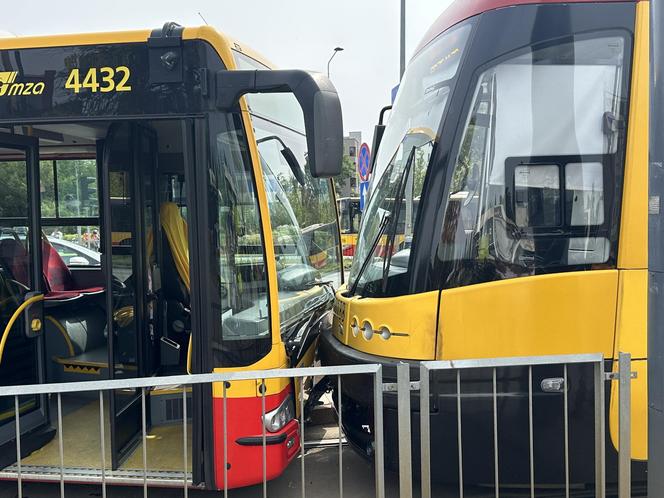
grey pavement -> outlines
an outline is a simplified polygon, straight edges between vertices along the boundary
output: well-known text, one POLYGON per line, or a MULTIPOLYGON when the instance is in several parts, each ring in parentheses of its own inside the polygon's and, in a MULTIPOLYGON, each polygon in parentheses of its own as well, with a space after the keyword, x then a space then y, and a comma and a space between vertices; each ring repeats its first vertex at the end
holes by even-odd
MULTIPOLYGON (((339 498, 338 449, 334 447, 308 449, 305 455, 306 496, 314 498, 339 498)), ((373 466, 346 446, 343 452, 343 466, 344 496, 348 498, 375 496, 373 466)), ((301 497, 301 464, 298 456, 281 477, 268 483, 268 497, 273 498, 301 497)), ((23 498, 60 498, 59 484, 23 483, 23 498)), ((65 498, 94 498, 101 497, 101 487, 97 485, 65 485, 65 498)), ((143 498, 143 489, 139 487, 125 487, 107 486, 107 498, 143 498)), ((183 489, 150 488, 147 493, 150 498, 178 498, 183 496, 183 489)), ((247 498, 262 497, 262 485, 229 491, 229 498, 247 498)), ((387 498, 396 498, 399 494, 398 480, 396 475, 388 473, 386 477, 387 498)), ((15 482, 0 483, 0 498, 17 498, 17 486, 15 482)), ((487 498, 495 496, 493 489, 474 489, 466 488, 464 495, 469 498, 487 498)), ((455 487, 434 488, 433 497, 458 497, 458 491, 455 487)), ((190 490, 188 495, 193 498, 210 498, 223 497, 223 492, 217 492, 190 490)), ((502 497, 514 496, 525 497, 528 493, 518 492, 517 494, 501 493, 502 497)), ((558 496, 547 493, 543 497, 558 496)), ((420 496, 416 491, 414 497, 420 496)))

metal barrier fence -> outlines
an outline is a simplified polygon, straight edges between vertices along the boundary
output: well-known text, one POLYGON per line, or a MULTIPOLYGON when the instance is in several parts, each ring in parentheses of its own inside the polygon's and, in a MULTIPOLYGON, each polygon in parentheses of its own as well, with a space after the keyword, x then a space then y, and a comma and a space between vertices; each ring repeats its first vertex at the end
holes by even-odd
MULTIPOLYGON (((535 465, 533 447, 533 367, 547 365, 562 365, 564 378, 559 379, 563 397, 564 455, 565 483, 564 491, 566 497, 570 497, 569 448, 568 365, 588 364, 593 366, 595 491, 596 498, 604 498, 606 494, 606 468, 605 381, 619 381, 619 431, 618 496, 622 498, 631 498, 631 461, 630 380, 636 376, 631 370, 631 354, 620 353, 617 372, 604 373, 604 358, 602 354, 589 354, 515 358, 421 362, 419 382, 410 382, 408 366, 404 364, 398 366, 397 380, 399 424, 400 498, 412 498, 411 440, 410 417, 406 414, 410 409, 409 390, 419 390, 421 485, 421 498, 431 498, 430 393, 430 375, 434 372, 447 371, 456 373, 456 393, 457 417, 449 422, 457 425, 457 434, 459 497, 464 498, 462 418, 462 392, 461 371, 491 369, 492 383, 493 453, 494 489, 496 498, 500 497, 499 459, 497 370, 502 368, 523 367, 528 368, 528 420, 530 496, 535 497, 535 465)), ((583 454, 586 459, 592 456, 583 454)))
MULTIPOLYGON (((342 376, 365 374, 373 376, 374 403, 382 406, 382 366, 373 364, 363 365, 297 368, 257 371, 252 371, 111 380, 0 387, 0 397, 14 397, 16 434, 16 463, 12 468, 0 470, 0 478, 17 480, 18 498, 23 498, 23 480, 51 481, 60 483, 60 497, 65 498, 65 472, 61 396, 66 393, 99 392, 99 427, 101 442, 100 453, 102 498, 106 498, 108 484, 142 484, 144 497, 148 498, 148 485, 165 485, 160 479, 151 478, 147 464, 146 444, 147 434, 145 389, 177 385, 182 388, 183 430, 183 453, 182 490, 185 498, 192 483, 188 471, 187 434, 187 407, 185 386, 223 383, 223 453, 225 474, 228 468, 227 435, 226 382, 256 380, 264 384, 266 380, 281 378, 303 379, 307 377, 337 376, 337 387, 341 388, 342 376), (120 478, 108 469, 106 460, 104 406, 104 393, 119 389, 141 389, 143 465, 142 474, 132 477, 124 474, 120 478), (47 474, 42 475, 26 474, 21 466, 21 435, 19 411, 19 396, 46 395, 57 396, 59 464, 59 475, 47 474)), ((305 429, 304 410, 304 380, 300 384, 300 420, 301 494, 305 498, 304 433, 305 429)), ((375 410, 376 444, 376 462, 383 462, 383 410, 375 410)), ((267 443, 266 426, 262 423, 262 468, 263 472, 262 495, 267 498, 266 460, 267 456, 267 443)), ((341 429, 342 421, 339 417, 339 438, 338 451, 340 496, 343 496, 343 464, 341 429)), ((384 496, 384 465, 375 465, 375 480, 379 496, 384 496)), ((262 396, 262 421, 266 414, 265 389, 260 389, 262 396)), ((227 478, 224 474, 224 497, 228 496, 227 478)), ((86 480, 77 475, 76 483, 86 480)), ((98 482, 95 478, 89 482, 98 482)))
MULTIPOLYGON (((420 362, 419 381, 410 381, 410 364, 399 364, 397 368, 397 383, 383 384, 383 367, 375 364, 331 367, 314 367, 261 371, 253 371, 35 385, 0 387, 0 397, 14 397, 17 463, 11 468, 0 470, 0 478, 17 480, 19 498, 23 496, 23 480, 59 481, 61 498, 65 497, 66 478, 63 439, 62 394, 98 391, 102 498, 106 497, 106 484, 142 484, 146 498, 149 485, 164 485, 162 481, 151 476, 148 467, 146 449, 147 430, 145 393, 147 389, 176 385, 182 388, 183 438, 181 485, 185 498, 192 483, 188 470, 187 431, 187 393, 184 387, 223 382, 223 455, 224 470, 228 468, 226 390, 226 382, 253 380, 264 382, 268 379, 284 378, 303 379, 308 377, 337 376, 335 387, 341 392, 343 376, 363 374, 372 376, 374 406, 384 407, 384 392, 397 392, 399 471, 399 497, 407 498, 413 497, 413 474, 411 426, 412 407, 411 391, 419 391, 421 498, 431 498, 431 448, 430 443, 431 385, 430 376, 436 372, 450 372, 456 376, 454 397, 457 405, 457 420, 448 420, 457 428, 459 497, 463 498, 464 484, 462 422, 463 372, 481 369, 491 369, 492 393, 494 489, 496 498, 500 497, 499 458, 497 373, 501 368, 522 367, 528 370, 528 425, 530 480, 530 496, 535 497, 535 460, 533 456, 533 367, 561 364, 564 372, 560 387, 564 401, 563 422, 564 429, 565 485, 566 497, 570 495, 568 386, 567 370, 570 365, 589 364, 593 370, 594 412, 594 446, 596 498, 606 497, 605 454, 605 381, 619 381, 619 498, 630 498, 630 458, 631 454, 630 425, 630 355, 620 353, 617 372, 604 373, 604 357, 600 354, 470 360, 420 362), (136 476, 118 475, 107 467, 105 442, 104 393, 119 389, 141 389, 143 468, 136 476), (48 475, 26 474, 21 464, 21 442, 19 395, 50 395, 56 397, 58 426, 59 470, 48 475)), ((385 498, 383 409, 373 410, 375 476, 375 497, 385 498)), ((305 498, 305 455, 304 382, 300 382, 299 403, 301 496, 305 498)), ((339 494, 344 497, 342 434, 342 396, 337 396, 338 436, 339 494)), ((266 461, 267 455, 266 426, 262 423, 262 496, 267 497, 266 461)), ((265 389, 260 389, 262 396, 262 416, 266 414, 265 389)), ((228 496, 227 475, 224 475, 224 496, 228 496)))

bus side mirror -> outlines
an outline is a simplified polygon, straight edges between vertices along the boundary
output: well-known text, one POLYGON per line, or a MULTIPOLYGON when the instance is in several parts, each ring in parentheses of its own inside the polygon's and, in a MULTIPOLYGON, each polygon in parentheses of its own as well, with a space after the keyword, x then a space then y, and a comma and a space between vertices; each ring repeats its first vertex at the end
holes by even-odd
POLYGON ((341 106, 336 90, 328 78, 321 74, 298 70, 223 70, 216 73, 216 107, 225 111, 237 111, 239 98, 248 93, 291 93, 295 96, 303 111, 308 151, 308 161, 312 177, 329 178, 340 174, 343 154, 343 130, 341 106))

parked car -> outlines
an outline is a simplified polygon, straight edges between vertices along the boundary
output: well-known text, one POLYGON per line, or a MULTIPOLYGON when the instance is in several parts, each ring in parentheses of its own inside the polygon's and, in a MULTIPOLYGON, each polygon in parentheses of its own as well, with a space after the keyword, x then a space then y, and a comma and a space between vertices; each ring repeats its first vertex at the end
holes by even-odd
POLYGON ((67 240, 49 236, 48 240, 62 258, 67 266, 99 266, 101 263, 101 254, 96 251, 67 240))

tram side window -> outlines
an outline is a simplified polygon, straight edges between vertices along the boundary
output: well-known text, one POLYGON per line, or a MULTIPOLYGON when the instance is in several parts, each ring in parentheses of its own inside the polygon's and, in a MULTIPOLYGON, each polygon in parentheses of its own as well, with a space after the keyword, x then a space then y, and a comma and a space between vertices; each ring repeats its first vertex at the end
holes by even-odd
POLYGON ((616 230, 611 228, 618 218, 619 180, 622 176, 626 125, 627 86, 624 71, 625 40, 619 35, 571 40, 522 53, 488 69, 480 75, 471 102, 452 177, 438 257, 448 273, 446 287, 548 272, 609 267, 615 264, 616 230))

